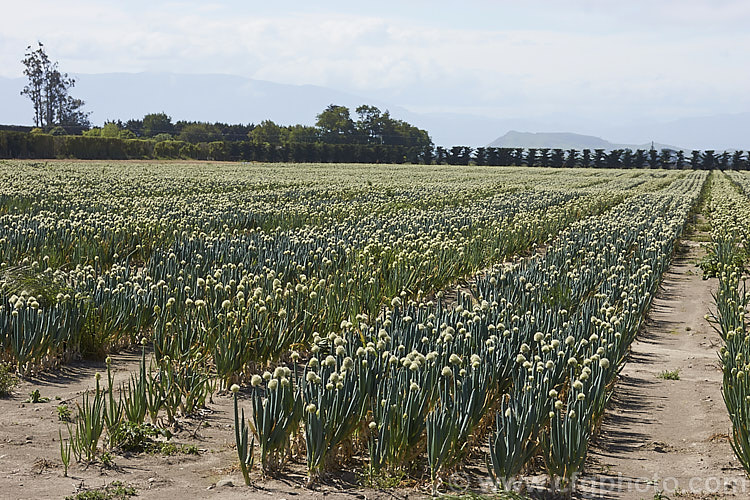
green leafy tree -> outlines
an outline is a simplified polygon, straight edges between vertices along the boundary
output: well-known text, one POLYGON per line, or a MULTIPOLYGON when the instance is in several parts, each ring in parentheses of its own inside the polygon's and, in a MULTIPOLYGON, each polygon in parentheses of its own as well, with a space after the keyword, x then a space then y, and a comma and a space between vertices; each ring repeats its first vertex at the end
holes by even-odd
POLYGON ((692 150, 691 154, 690 163, 692 169, 697 169, 701 168, 702 164, 701 157, 701 152, 698 150, 692 150))
POLYGON ((622 167, 628 169, 633 167, 634 157, 633 151, 632 150, 628 148, 623 151, 622 160, 622 167))
POLYGON ((659 160, 659 155, 657 150, 652 147, 648 152, 648 160, 649 168, 654 169, 656 169, 660 167, 659 160))
POLYGON ((553 149, 551 153, 550 162, 550 166, 554 167, 559 168, 564 166, 564 153, 563 149, 553 149))
POLYGON ((265 143, 274 145, 278 145, 288 142, 289 130, 278 125, 270 120, 264 120, 250 132, 248 135, 251 141, 256 144, 261 144, 265 143))
POLYGON ((730 158, 730 152, 725 151, 717 156, 716 161, 717 166, 721 170, 726 170, 729 168, 730 158))
POLYGON ((527 150, 526 157, 526 165, 529 167, 533 167, 537 166, 537 161, 538 157, 537 152, 538 150, 535 148, 530 148, 527 150))
POLYGON ((139 137, 143 136, 143 120, 135 119, 129 119, 124 123, 124 127, 132 131, 139 137))
POLYGON ((680 150, 676 152, 675 159, 675 168, 678 169, 682 169, 685 167, 686 161, 684 151, 680 150))
POLYGON ((737 150, 732 154, 731 167, 734 170, 745 170, 746 161, 743 156, 744 152, 741 150, 737 150))
POLYGON ((702 155, 702 169, 707 170, 711 170, 716 167, 717 159, 715 154, 715 150, 705 150, 702 155))
POLYGON ((361 105, 355 109, 358 119, 355 125, 358 134, 364 143, 371 144, 383 144, 383 130, 384 122, 382 113, 377 107, 368 105, 361 105))
POLYGON ((512 157, 511 165, 515 166, 519 166, 523 165, 524 157, 524 152, 525 152, 524 148, 513 148, 511 159, 512 157))
POLYGON ((441 146, 436 147, 435 162, 438 165, 445 164, 447 160, 448 154, 447 150, 443 147, 441 146))
POLYGON ((289 127, 288 140, 291 145, 297 143, 302 144, 312 144, 318 142, 320 138, 319 129, 310 126, 298 125, 300 124, 289 127))
POLYGON ((43 48, 43 46, 40 41, 37 50, 32 50, 31 46, 28 47, 22 62, 25 67, 24 74, 28 79, 28 83, 21 92, 21 95, 26 95, 32 100, 34 111, 34 122, 37 127, 41 127, 44 125, 45 113, 45 107, 43 99, 47 69, 50 64, 49 59, 43 48))
POLYGON ((172 135, 175 131, 175 127, 170 116, 163 112, 158 113, 153 113, 145 115, 142 121, 142 135, 146 137, 153 137, 159 134, 164 133, 172 135))
POLYGON ((662 149, 660 153, 659 162, 662 168, 667 169, 671 168, 673 165, 672 156, 672 152, 668 149, 662 149))
POLYGON ((644 168, 647 160, 646 154, 646 150, 641 149, 637 149, 634 154, 633 161, 633 168, 639 169, 644 168))
MULTIPOLYGON (((210 142, 221 140, 221 134, 218 128, 213 125, 206 123, 191 123, 183 126, 178 137, 179 140, 191 143, 210 142)), ((188 157, 196 152, 189 148, 184 155, 188 157)))
POLYGON ((550 167, 550 148, 540 148, 538 151, 538 162, 541 167, 550 167))
POLYGON ((621 159, 623 154, 623 150, 619 149, 612 149, 606 156, 606 166, 609 168, 619 168, 622 166, 621 159))
POLYGON ((316 125, 320 130, 321 137, 324 142, 332 144, 342 144, 351 143, 354 135, 355 125, 350 115, 348 107, 331 104, 321 113, 317 117, 316 125))
POLYGON ((158 142, 171 141, 173 138, 171 134, 165 133, 160 133, 153 136, 153 140, 158 143, 158 142))
POLYGON ((604 168, 605 166, 605 153, 604 149, 595 149, 594 152, 594 156, 593 161, 595 169, 596 168, 604 168))
POLYGON ((37 48, 28 47, 22 61, 25 68, 23 73, 28 79, 28 83, 20 93, 31 99, 34 110, 34 122, 37 127, 51 127, 59 125, 88 128, 90 124, 88 117, 89 113, 81 111, 85 102, 69 95, 69 89, 75 86, 75 79, 59 71, 57 62, 52 62, 46 53, 42 43, 38 42, 37 48))
POLYGON ((113 122, 108 122, 104 124, 101 130, 100 135, 102 137, 115 138, 119 137, 120 133, 120 128, 117 123, 113 122))
POLYGON ((580 166, 584 168, 589 168, 591 165, 592 159, 591 154, 591 150, 589 149, 583 149, 581 153, 580 162, 580 166))
POLYGON ((483 166, 488 165, 488 152, 487 148, 480 147, 476 149, 474 156, 474 160, 475 164, 479 166, 483 166))
POLYGON ((571 149, 567 151, 567 155, 565 161, 564 166, 568 168, 573 168, 577 166, 579 153, 576 149, 571 149))

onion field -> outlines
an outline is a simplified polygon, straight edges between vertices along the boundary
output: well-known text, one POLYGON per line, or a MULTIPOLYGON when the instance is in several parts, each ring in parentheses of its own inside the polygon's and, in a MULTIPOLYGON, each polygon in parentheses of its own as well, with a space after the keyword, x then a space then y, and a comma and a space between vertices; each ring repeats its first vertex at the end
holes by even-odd
POLYGON ((530 472, 544 472, 550 489, 564 494, 582 471, 621 372, 685 228, 703 202, 714 221, 704 269, 720 277, 715 310, 708 318, 721 331, 725 402, 732 422, 731 444, 744 467, 750 472, 750 337, 744 317, 750 298, 740 284, 747 257, 750 179, 746 172, 380 165, 24 162, 0 162, 0 356, 7 369, 28 381, 84 359, 103 360, 119 352, 136 351, 142 362, 127 380, 115 383, 109 369, 91 382, 91 390, 79 400, 68 423, 60 425, 58 462, 93 463, 120 447, 134 429, 168 430, 220 398, 233 398, 234 426, 224 433, 236 448, 233 459, 248 484, 302 467, 305 487, 313 487, 344 470, 356 469, 364 478, 410 477, 429 495, 444 492, 452 474, 478 462, 499 490, 512 490, 530 472))

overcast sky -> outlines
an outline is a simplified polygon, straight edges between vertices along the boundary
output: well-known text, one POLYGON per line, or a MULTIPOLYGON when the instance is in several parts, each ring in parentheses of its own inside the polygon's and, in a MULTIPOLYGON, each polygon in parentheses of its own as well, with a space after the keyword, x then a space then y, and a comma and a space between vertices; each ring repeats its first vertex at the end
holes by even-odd
POLYGON ((137 72, 224 73, 284 83, 322 85, 400 105, 415 111, 452 111, 498 117, 572 116, 621 122, 646 117, 666 120, 687 116, 750 111, 750 0, 611 0, 469 1, 457 2, 390 0, 371 2, 337 1, 183 1, 177 2, 88 0, 67 2, 40 0, 24 2, 1 0, 2 14, 0 37, 0 76, 19 77, 23 70, 20 60, 27 45, 41 39, 52 59, 59 61, 62 70, 71 73, 137 72))

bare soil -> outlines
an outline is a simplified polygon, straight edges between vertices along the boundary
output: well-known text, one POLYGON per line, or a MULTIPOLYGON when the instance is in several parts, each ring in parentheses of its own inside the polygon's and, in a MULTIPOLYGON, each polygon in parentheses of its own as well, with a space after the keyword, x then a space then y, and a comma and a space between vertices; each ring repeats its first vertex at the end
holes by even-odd
MULTIPOLYGON (((286 476, 276 480, 262 479, 256 469, 251 475, 254 484, 250 487, 245 486, 238 464, 234 438, 234 419, 231 395, 215 395, 202 414, 188 419, 182 419, 171 440, 175 444, 196 445, 199 455, 179 453, 169 456, 157 454, 113 454, 114 465, 106 467, 99 462, 88 464, 76 464, 72 456, 68 476, 64 478, 59 445, 59 431, 67 438, 66 424, 58 419, 57 405, 67 404, 75 415, 75 405, 85 391, 95 389, 95 373, 107 374, 105 362, 82 362, 70 365, 56 373, 43 375, 22 382, 11 397, 0 399, 0 499, 61 499, 79 492, 103 487, 117 481, 136 488, 139 499, 175 499, 214 498, 218 499, 275 498, 407 498, 417 492, 409 489, 387 492, 358 487, 358 475, 346 471, 312 490, 305 488, 304 459, 291 464, 286 476), (35 389, 50 401, 31 404, 26 401, 35 389)), ((115 387, 139 369, 140 352, 133 352, 111 356, 115 387)), ((247 413, 251 411, 250 400, 240 400, 247 413)))

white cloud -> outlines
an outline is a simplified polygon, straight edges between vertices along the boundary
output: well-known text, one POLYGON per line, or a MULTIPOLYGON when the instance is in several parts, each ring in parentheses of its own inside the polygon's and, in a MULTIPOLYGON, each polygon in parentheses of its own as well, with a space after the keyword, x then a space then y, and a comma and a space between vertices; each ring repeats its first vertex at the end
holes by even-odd
POLYGON ((225 4, 149 4, 132 6, 88 0, 71 5, 39 0, 33 10, 15 3, 7 7, 0 47, 0 71, 5 76, 19 76, 22 70, 20 59, 26 45, 40 38, 65 72, 81 73, 156 71, 235 74, 285 83, 324 85, 417 107, 483 109, 515 115, 569 112, 594 115, 647 113, 676 115, 750 109, 750 98, 746 97, 750 68, 744 48, 750 46, 750 35, 744 29, 750 19, 750 3, 738 1, 665 0, 661 2, 596 0, 534 2, 537 10, 510 2, 468 2, 464 13, 456 9, 454 23, 445 4, 437 3, 431 17, 420 18, 306 11, 287 13, 228 8, 225 4), (493 29, 491 19, 478 17, 484 10, 492 15, 506 12, 493 29))

